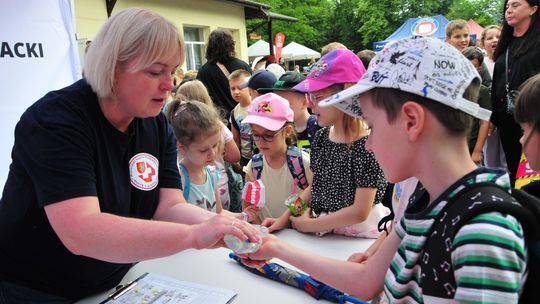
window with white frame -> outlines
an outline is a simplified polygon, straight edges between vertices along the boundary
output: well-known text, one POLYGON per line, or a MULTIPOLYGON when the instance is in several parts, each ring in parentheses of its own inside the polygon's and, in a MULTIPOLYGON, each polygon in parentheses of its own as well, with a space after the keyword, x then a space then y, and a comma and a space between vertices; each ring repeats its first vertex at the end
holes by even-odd
POLYGON ((203 29, 196 27, 190 27, 184 26, 184 37, 186 48, 186 66, 187 70, 198 70, 202 65, 205 51, 204 49, 205 45, 203 37, 203 29))

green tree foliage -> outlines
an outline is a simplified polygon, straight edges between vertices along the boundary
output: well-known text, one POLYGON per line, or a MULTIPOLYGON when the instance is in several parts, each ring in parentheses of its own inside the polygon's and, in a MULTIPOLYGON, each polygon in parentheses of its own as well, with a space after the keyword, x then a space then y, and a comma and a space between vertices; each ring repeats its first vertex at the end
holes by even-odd
MULTIPOLYGON (((333 11, 329 2, 325 1, 313 0, 265 0, 259 2, 271 5, 272 7, 271 11, 296 18, 300 21, 293 23, 284 21, 274 20, 272 25, 273 33, 273 40, 277 32, 283 32, 286 36, 285 44, 294 41, 314 49, 319 49, 324 43, 327 32, 329 27, 330 15, 333 11)), ((248 20, 246 23, 247 33, 256 32, 262 36, 264 40, 268 40, 267 28, 266 21, 256 20, 248 20)))
POLYGON ((447 15, 448 20, 457 19, 465 19, 463 20, 473 19, 482 26, 494 24, 500 24, 502 20, 503 7, 504 1, 502 0, 454 0, 447 15))
POLYGON ((358 29, 361 23, 361 19, 358 13, 358 0, 333 0, 331 3, 333 9, 331 15, 330 13, 329 27, 324 44, 336 41, 342 43, 352 50, 357 52, 363 49, 362 36, 358 29))
POLYGON ((383 40, 391 34, 409 18, 426 17, 440 14, 444 14, 448 11, 453 0, 358 0, 357 14, 362 17, 358 30, 362 37, 362 43, 365 48, 371 48, 373 42, 383 40))
MULTIPOLYGON (((274 12, 298 18, 300 22, 292 23, 277 20, 273 22, 273 35, 280 31, 286 34, 286 43, 295 41, 317 50, 329 42, 336 41, 343 43, 355 52, 367 48, 372 49, 372 42, 384 40, 409 18, 424 17, 441 14, 450 19, 473 19, 481 25, 498 24, 502 19, 502 7, 504 0, 264 0, 259 2, 271 5, 274 12)), ((257 20, 248 20, 247 25, 247 33, 256 32, 267 40, 267 29, 265 21, 257 20)))

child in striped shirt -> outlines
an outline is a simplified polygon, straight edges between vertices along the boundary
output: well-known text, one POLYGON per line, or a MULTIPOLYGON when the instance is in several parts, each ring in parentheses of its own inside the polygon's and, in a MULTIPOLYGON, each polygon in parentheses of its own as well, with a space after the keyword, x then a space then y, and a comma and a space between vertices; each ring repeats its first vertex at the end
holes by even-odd
MULTIPOLYGON (((263 260, 276 257, 309 273, 319 280, 364 299, 373 299, 383 290, 390 303, 517 303, 527 276, 527 253, 522 225, 514 216, 497 212, 482 213, 465 222, 452 236, 446 232, 456 218, 446 216, 445 207, 455 202, 477 183, 493 183, 509 190, 509 177, 505 171, 477 167, 470 157, 467 146, 467 136, 473 117, 488 121, 491 113, 479 107, 475 102, 481 80, 473 65, 457 50, 433 38, 415 37, 400 40, 389 44, 372 60, 368 69, 358 84, 321 102, 320 106, 335 106, 350 114, 362 115, 372 130, 365 147, 374 153, 390 183, 415 176, 425 188, 425 193, 409 205, 402 218, 374 255, 361 263, 338 261, 303 251, 272 236, 267 237, 259 251, 248 256, 250 260, 263 260), (448 259, 431 268, 424 267, 441 252, 447 253, 448 259), (441 235, 444 241, 434 249, 429 243, 441 235), (439 279, 443 273, 449 273, 450 280, 439 279)), ((480 203, 498 199, 479 190, 475 195, 480 203)))

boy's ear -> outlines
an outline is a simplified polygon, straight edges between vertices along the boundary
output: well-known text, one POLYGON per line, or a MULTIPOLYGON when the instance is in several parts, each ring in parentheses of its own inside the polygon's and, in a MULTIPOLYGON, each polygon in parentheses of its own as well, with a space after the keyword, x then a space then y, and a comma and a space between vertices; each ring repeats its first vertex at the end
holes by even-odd
POLYGON ((309 102, 308 98, 306 94, 302 94, 303 106, 309 107, 309 102))
POLYGON ((412 101, 407 101, 402 105, 401 110, 401 115, 404 122, 407 135, 408 133, 409 140, 413 142, 418 140, 419 137, 422 133, 424 128, 426 111, 419 103, 412 101))

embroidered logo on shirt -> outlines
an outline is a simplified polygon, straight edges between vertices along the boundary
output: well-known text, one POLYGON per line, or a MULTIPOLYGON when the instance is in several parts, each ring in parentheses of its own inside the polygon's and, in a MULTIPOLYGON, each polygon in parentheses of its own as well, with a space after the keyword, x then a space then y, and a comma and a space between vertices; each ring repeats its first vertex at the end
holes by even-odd
POLYGON ((138 189, 145 191, 149 191, 154 189, 158 183, 158 171, 159 163, 157 159, 153 156, 147 153, 139 153, 132 157, 129 163, 130 177, 131 184, 138 189))

